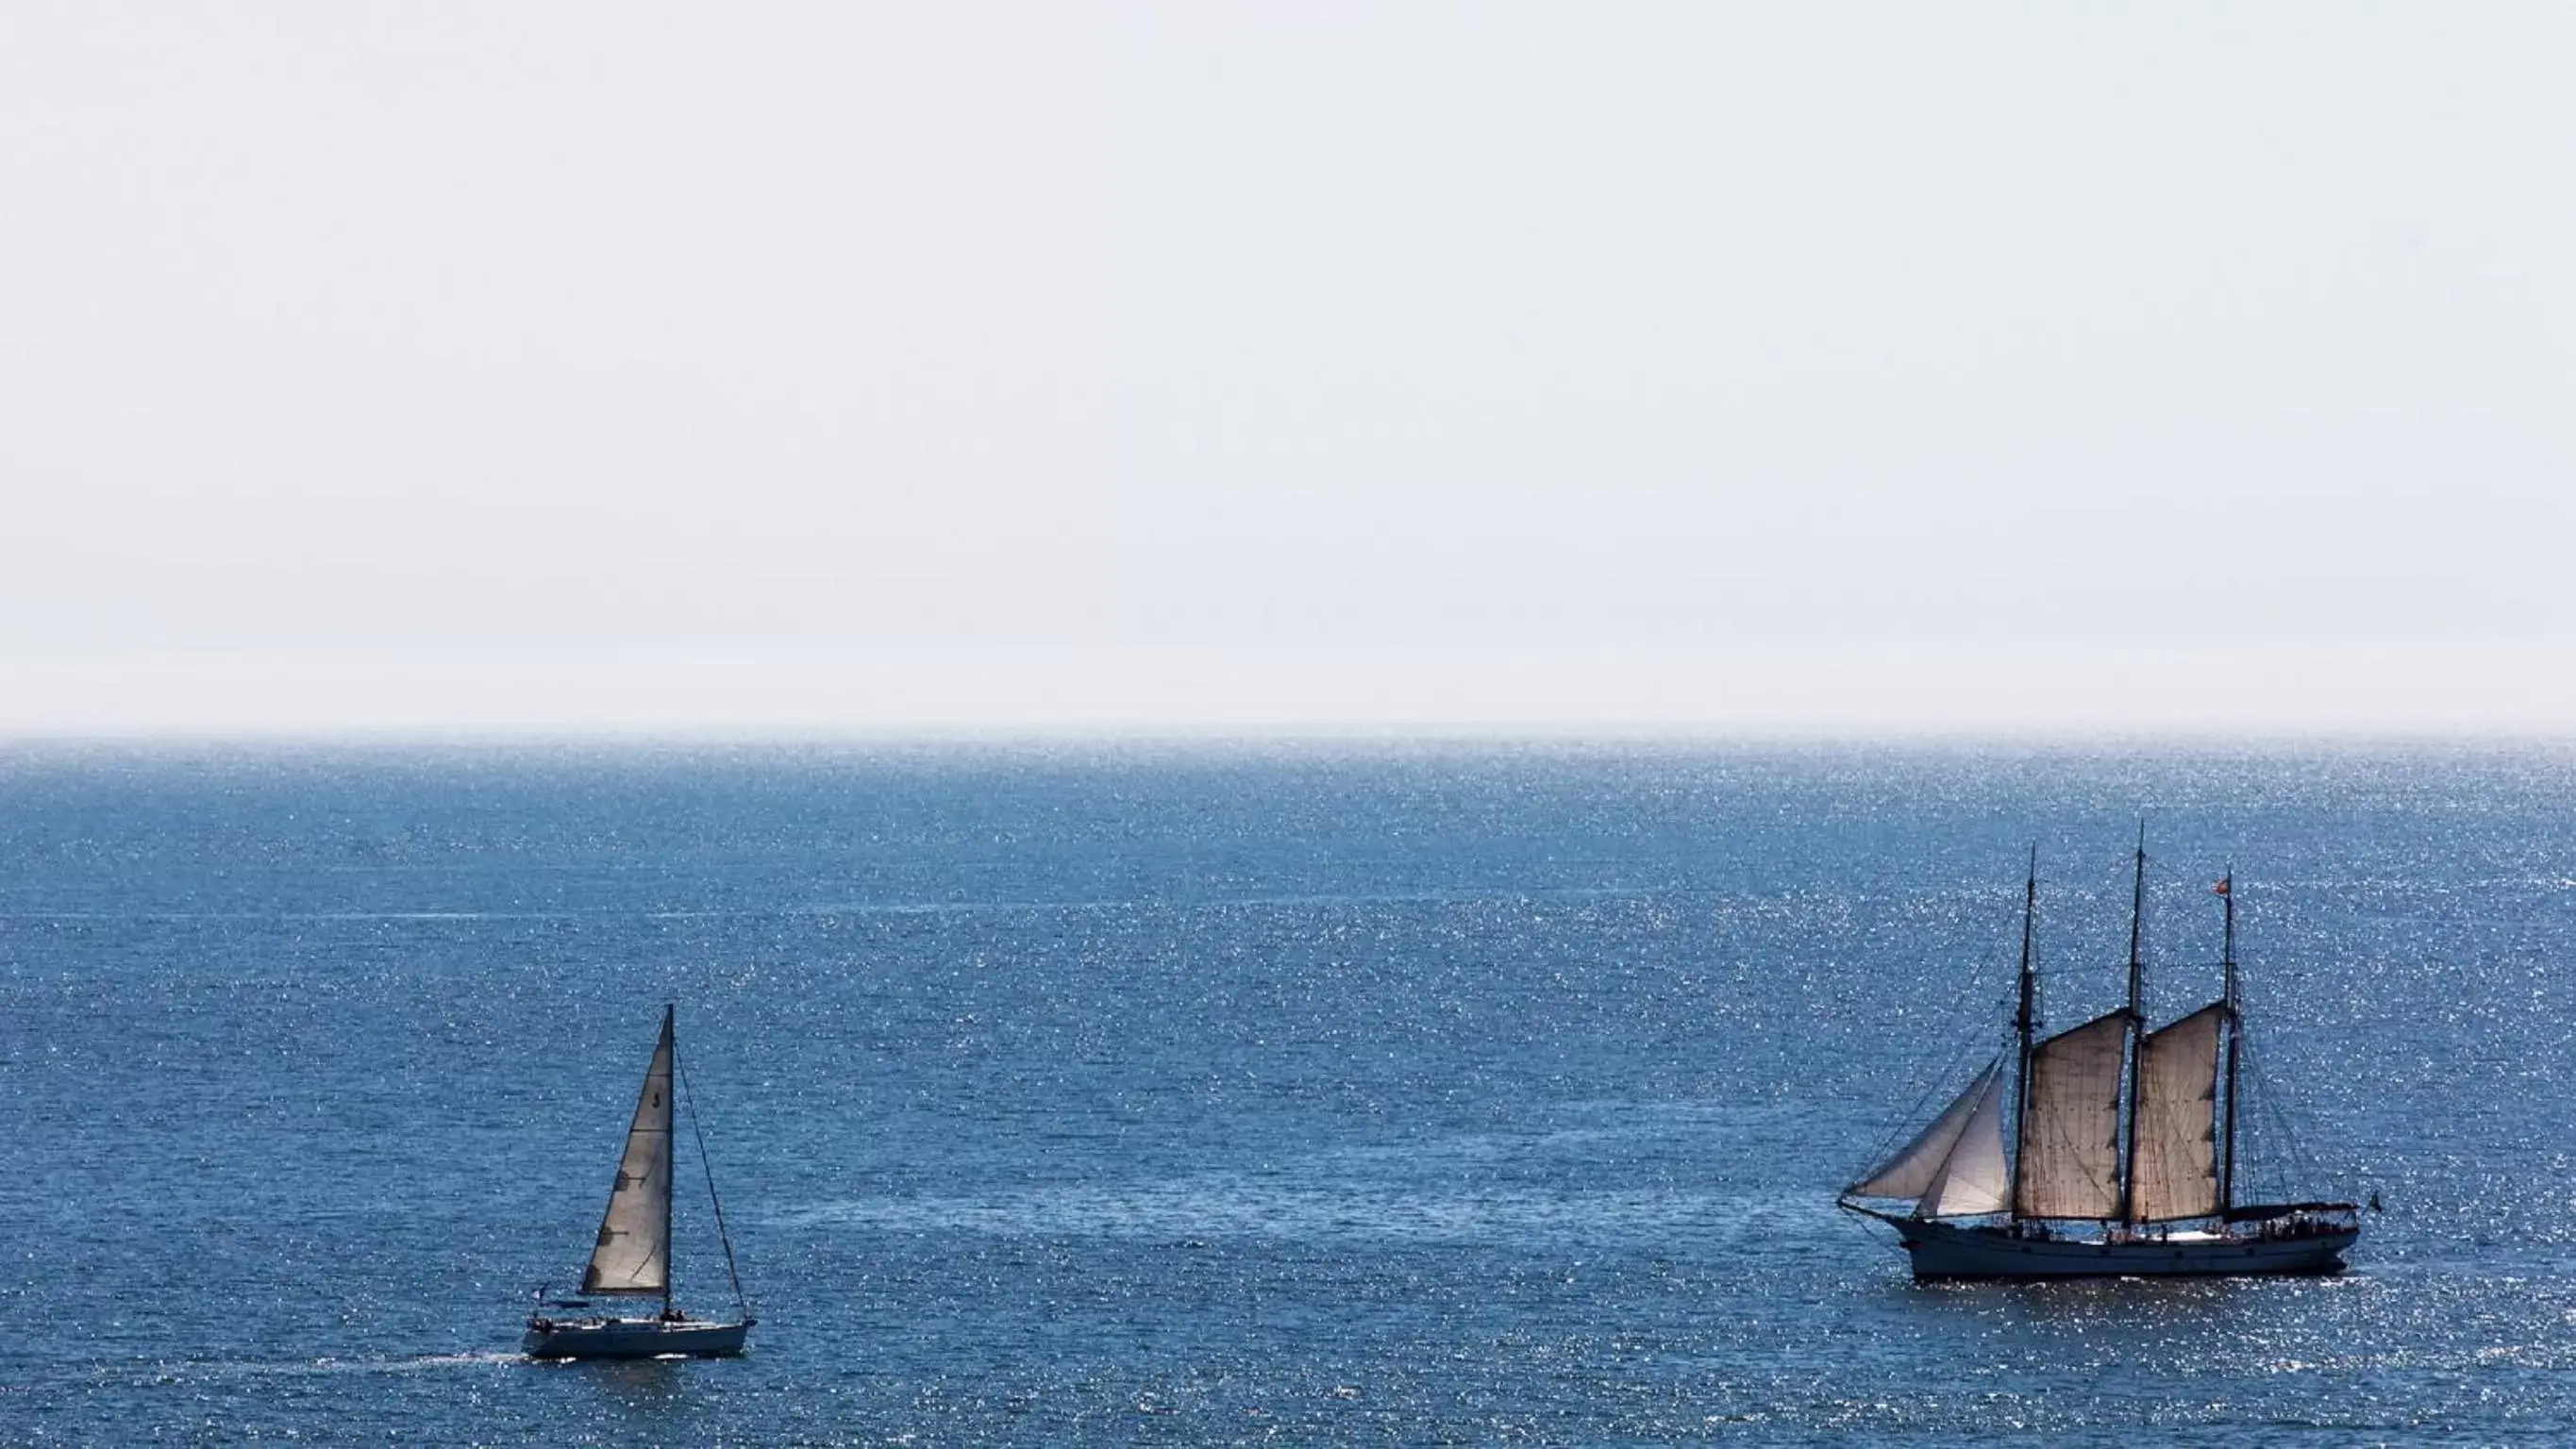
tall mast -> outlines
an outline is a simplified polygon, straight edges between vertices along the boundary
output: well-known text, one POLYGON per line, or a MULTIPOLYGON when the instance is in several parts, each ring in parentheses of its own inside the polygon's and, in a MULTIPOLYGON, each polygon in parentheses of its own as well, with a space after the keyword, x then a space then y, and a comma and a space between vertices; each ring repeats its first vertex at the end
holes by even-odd
POLYGON ((2132 927, 2128 968, 2127 1030, 2129 1050, 2129 1069, 2125 1102, 2124 1137, 2126 1148, 2118 1201, 2120 1220, 2129 1220, 2133 1208, 2137 1145, 2137 1112, 2144 1039, 2142 933, 2145 855, 2143 850, 2144 824, 2142 819, 2135 856, 2132 927))
POLYGON ((2238 1048, 2242 1033, 2235 949, 2231 864, 2215 890, 2223 902, 2224 924, 2222 964, 2224 976, 2223 998, 2228 1040, 2226 1063, 2226 1096, 2223 1121, 2220 1206, 2222 1222, 2233 1209, 2238 1095, 2238 1048))
POLYGON ((679 1073, 674 1028, 675 1006, 666 1002, 665 1020, 662 1031, 664 1041, 670 1045, 672 1076, 665 1089, 663 1130, 664 1178, 662 1197, 662 1250, 664 1257, 664 1320, 668 1321, 673 1305, 672 1210, 676 1141, 673 1131, 679 1073))
POLYGON ((2015 1114, 2016 1151, 2007 1216, 2020 1217, 2021 1175, 2025 1154, 2018 1148, 2027 1123, 2035 1014, 2035 966, 2033 950, 2036 896, 2036 847, 2032 845, 2026 886, 2025 917, 2020 960, 2018 1007, 2014 1021, 2018 1042, 2015 1114))

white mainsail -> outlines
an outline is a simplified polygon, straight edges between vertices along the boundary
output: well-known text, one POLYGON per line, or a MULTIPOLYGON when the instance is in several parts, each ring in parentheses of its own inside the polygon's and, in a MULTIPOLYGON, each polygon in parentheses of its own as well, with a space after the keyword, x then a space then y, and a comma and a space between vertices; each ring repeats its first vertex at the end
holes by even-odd
POLYGON ((2221 1024, 2227 1012, 2224 1001, 2204 1007, 2142 1038, 2135 1121, 2135 1149, 2132 1161, 2131 1218, 2147 1221, 2206 1216, 2220 1211, 2215 1155, 2215 1108, 2221 1024))
POLYGON ((1844 1190, 1854 1196, 1890 1198, 1921 1198, 1929 1191, 1966 1131, 1980 1104, 1991 1097, 2003 1065, 2000 1058, 1986 1066, 1938 1116, 1909 1142, 1863 1178, 1844 1190))
POLYGON ((1984 1214, 2002 1211, 2007 1207, 2009 1178, 2002 1127, 2001 1072, 1989 1067, 1983 1089, 1964 1128, 1913 1213, 1918 1218, 1984 1214))
POLYGON ((2119 1212, 2119 1109, 2127 1014, 2118 1010, 2037 1043, 2031 1050, 2027 1101, 2020 1129, 2018 1212, 2025 1217, 2112 1218, 2119 1212))
POLYGON ((644 1080, 611 1193, 583 1282, 584 1293, 619 1295, 667 1295, 669 1288, 669 1233, 672 1178, 673 1076, 673 1021, 669 1009, 644 1080))

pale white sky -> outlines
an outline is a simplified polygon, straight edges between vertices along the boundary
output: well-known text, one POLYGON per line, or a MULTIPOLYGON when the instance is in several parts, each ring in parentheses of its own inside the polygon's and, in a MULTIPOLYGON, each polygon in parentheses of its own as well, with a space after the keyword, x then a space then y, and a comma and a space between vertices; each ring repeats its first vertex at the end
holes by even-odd
POLYGON ((2576 730, 2576 67, 2576 15, 2554 6, 1591 4, 323 4, 13 4, 0 25, 0 733, 508 729, 1362 728, 2576 730))

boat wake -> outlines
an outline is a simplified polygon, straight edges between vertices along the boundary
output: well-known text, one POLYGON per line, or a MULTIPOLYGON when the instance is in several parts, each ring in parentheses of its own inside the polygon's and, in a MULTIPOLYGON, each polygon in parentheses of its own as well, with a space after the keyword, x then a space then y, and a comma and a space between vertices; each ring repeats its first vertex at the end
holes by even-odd
POLYGON ((506 1351, 475 1352, 386 1357, 350 1358, 325 1357, 291 1360, 224 1359, 182 1360, 157 1363, 103 1366, 94 1372, 98 1379, 163 1385, 241 1379, 302 1378, 380 1374, 426 1373, 444 1369, 483 1368, 525 1362, 522 1354, 506 1351))

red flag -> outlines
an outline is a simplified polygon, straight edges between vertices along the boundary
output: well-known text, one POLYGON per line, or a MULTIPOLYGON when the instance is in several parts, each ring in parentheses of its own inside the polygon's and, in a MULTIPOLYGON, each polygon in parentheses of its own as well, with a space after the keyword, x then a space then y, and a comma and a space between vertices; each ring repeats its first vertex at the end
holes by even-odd
POLYGON ((2213 886, 2213 893, 2222 896, 2230 895, 2230 888, 2228 880, 2223 879, 2213 886))

